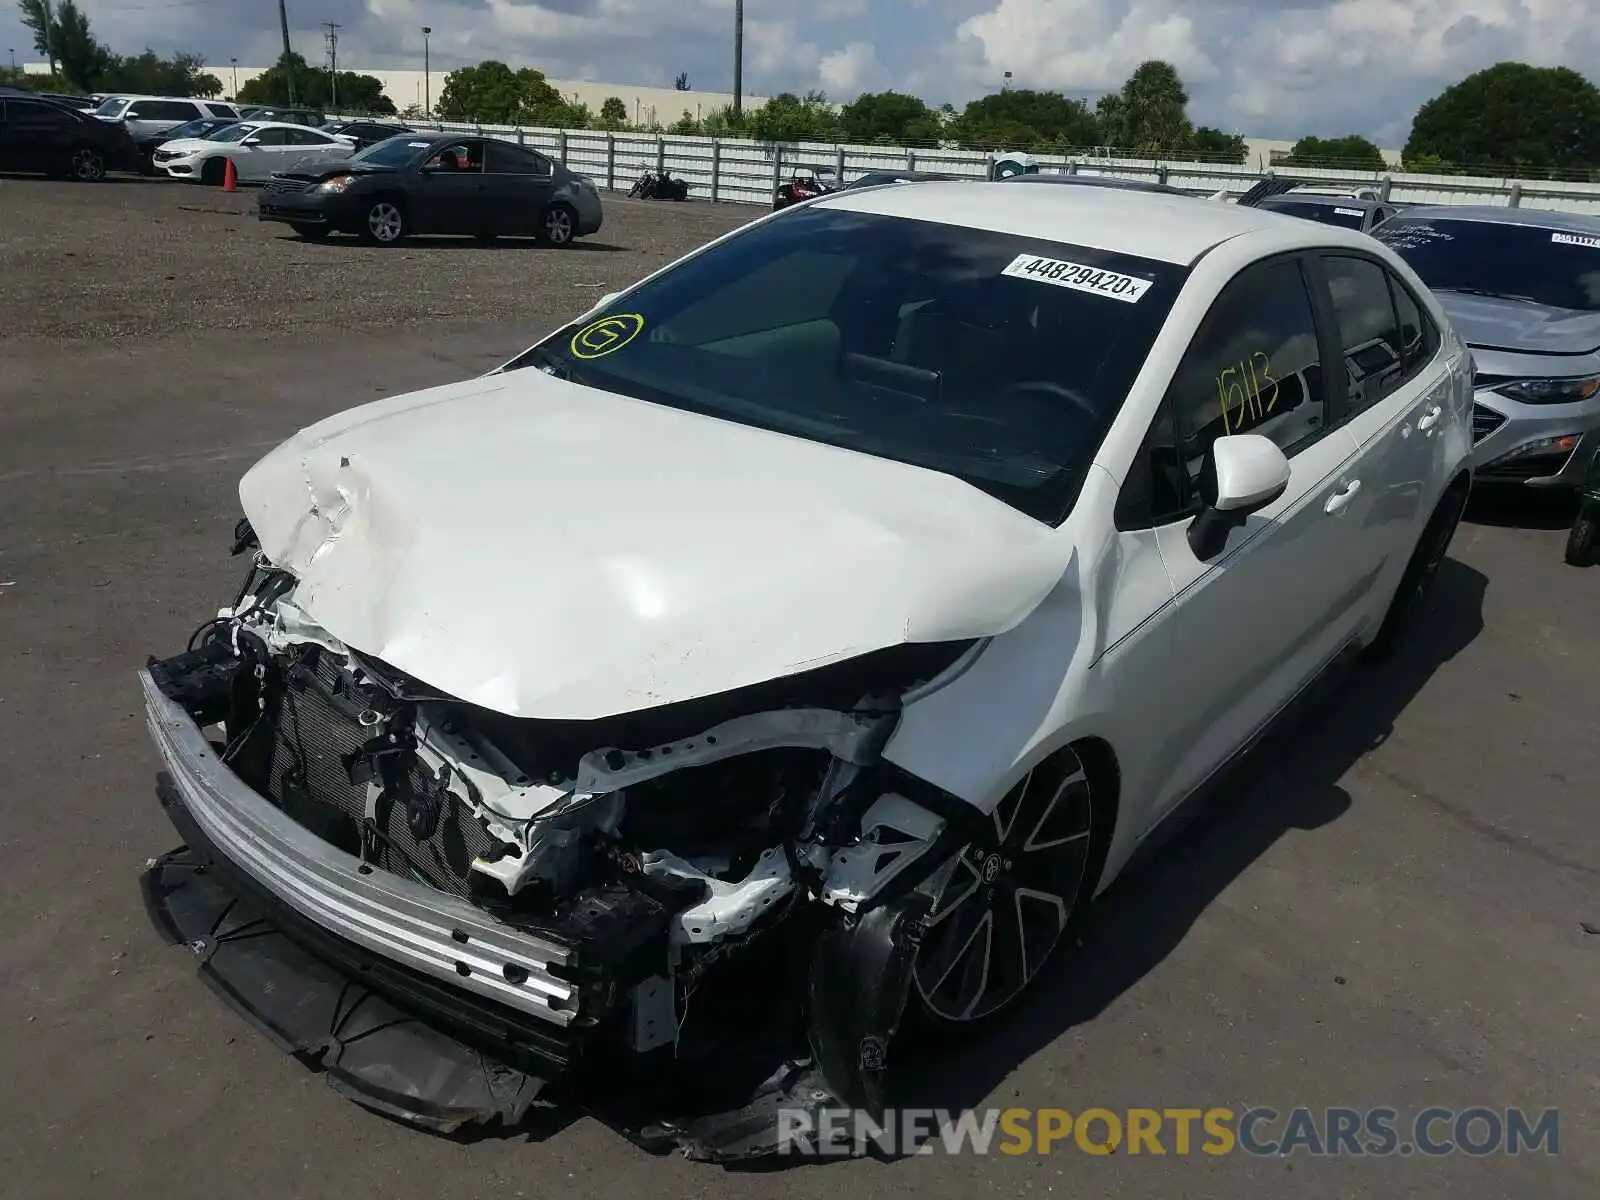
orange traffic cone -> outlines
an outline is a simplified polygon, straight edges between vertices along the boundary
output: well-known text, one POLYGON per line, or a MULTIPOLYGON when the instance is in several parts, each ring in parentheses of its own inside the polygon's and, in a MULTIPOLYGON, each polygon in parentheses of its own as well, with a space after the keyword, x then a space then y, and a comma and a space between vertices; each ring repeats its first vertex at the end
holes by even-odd
POLYGON ((236 170, 232 157, 225 159, 225 168, 223 184, 223 192, 236 192, 238 188, 236 170))

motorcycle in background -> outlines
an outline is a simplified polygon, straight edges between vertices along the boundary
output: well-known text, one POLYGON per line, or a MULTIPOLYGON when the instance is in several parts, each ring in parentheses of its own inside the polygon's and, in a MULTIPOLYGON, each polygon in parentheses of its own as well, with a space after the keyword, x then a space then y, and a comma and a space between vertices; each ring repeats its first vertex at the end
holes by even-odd
POLYGON ((1579 487, 1580 508, 1572 526, 1565 549, 1565 562, 1575 566, 1590 566, 1600 555, 1600 451, 1597 451, 1590 463, 1585 480, 1579 487))
POLYGON ((628 194, 630 198, 681 201, 688 200, 689 185, 686 181, 674 176, 669 172, 658 172, 648 169, 635 183, 628 194))

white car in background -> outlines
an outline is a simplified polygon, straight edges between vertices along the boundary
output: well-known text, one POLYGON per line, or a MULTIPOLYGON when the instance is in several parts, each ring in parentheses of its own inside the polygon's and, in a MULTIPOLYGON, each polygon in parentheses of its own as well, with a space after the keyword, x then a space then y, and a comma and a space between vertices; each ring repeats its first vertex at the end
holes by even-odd
POLYGON ((357 151, 356 140, 289 123, 245 121, 216 131, 205 139, 183 139, 163 144, 153 154, 153 165, 173 178, 219 186, 224 181, 227 160, 232 159, 239 182, 264 182, 273 172, 284 170, 299 159, 312 155, 322 158, 348 157, 357 151))
MULTIPOLYGON (((421 1123, 496 1119, 576 1063, 606 1062, 585 1096, 637 1062, 707 1081, 799 1078, 776 1104, 854 1106, 882 1119, 884 1077, 904 1009, 947 1031, 1008 1011, 1141 843, 1234 759, 1332 662, 1394 645, 1445 554, 1470 489, 1472 365, 1439 304, 1403 260, 1362 233, 1243 208, 1121 189, 934 183, 836 192, 746 226, 610 297, 489 375, 366 404, 304 429, 244 475, 236 550, 253 558, 240 598, 141 675, 150 728, 166 771, 157 791, 186 844, 146 873, 153 912, 237 1006, 310 1058, 332 1046, 327 1017, 365 1004, 361 1053, 336 1057, 341 1091, 421 1123), (746 1070, 744 1038, 792 1036, 796 1076, 746 1070), (437 1020, 425 1045, 389 1003, 437 1020), (493 1094, 452 1090, 495 1064, 493 1094)), ((670 1137, 724 1159, 774 1150, 777 1133, 742 1095, 719 1117, 670 1125, 670 1137)))

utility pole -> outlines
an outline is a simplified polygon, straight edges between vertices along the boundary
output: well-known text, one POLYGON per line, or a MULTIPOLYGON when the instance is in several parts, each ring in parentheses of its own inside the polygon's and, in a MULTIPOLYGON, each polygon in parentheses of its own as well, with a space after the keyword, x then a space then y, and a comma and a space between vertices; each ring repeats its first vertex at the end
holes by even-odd
POLYGON ((422 26, 421 30, 424 38, 424 73, 423 96, 423 110, 424 116, 431 116, 430 75, 429 40, 432 30, 430 26, 422 26))
POLYGON ((330 89, 330 110, 337 115, 338 110, 337 91, 337 48, 338 36, 337 31, 343 26, 334 22, 324 22, 327 32, 325 37, 329 63, 330 89))
POLYGON ((293 105, 296 101, 294 72, 290 61, 291 49, 286 4, 286 0, 278 0, 282 43, 283 65, 287 82, 288 103, 293 105))
POLYGON ((43 39, 45 43, 45 50, 51 75, 56 75, 56 64, 53 35, 54 17, 51 0, 41 0, 43 12, 43 39))
POLYGON ((734 61, 733 84, 733 116, 737 119, 742 116, 742 62, 744 15, 744 0, 735 0, 734 61))

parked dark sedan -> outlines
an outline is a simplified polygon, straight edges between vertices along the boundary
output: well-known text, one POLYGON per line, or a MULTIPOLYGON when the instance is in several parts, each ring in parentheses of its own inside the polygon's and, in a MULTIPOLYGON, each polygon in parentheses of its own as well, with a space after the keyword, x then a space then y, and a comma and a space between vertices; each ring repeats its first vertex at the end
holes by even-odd
POLYGON ((310 158, 270 177, 258 199, 259 220, 286 223, 304 238, 318 241, 333 232, 353 233, 370 242, 391 246, 412 233, 472 235, 486 241, 501 234, 535 236, 549 245, 562 246, 599 230, 604 214, 595 184, 542 154, 512 142, 489 137, 402 135, 373 145, 352 158, 331 161, 310 158))
POLYGON ((167 142, 193 138, 206 138, 217 130, 237 123, 233 118, 206 117, 190 121, 163 131, 134 138, 140 157, 142 173, 149 175, 158 174, 154 162, 154 154, 159 147, 167 142))
POLYGON ((93 183, 104 179, 108 170, 139 170, 138 149, 124 126, 101 121, 76 109, 19 89, 0 89, 0 170, 39 173, 93 183))
POLYGON ((939 172, 915 171, 871 170, 846 185, 845 190, 894 184, 921 182, 959 181, 967 177, 939 172))
POLYGON ((321 132, 352 139, 360 150, 395 136, 416 133, 413 129, 404 126, 370 121, 356 120, 352 121, 329 121, 321 127, 321 132))

